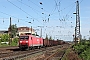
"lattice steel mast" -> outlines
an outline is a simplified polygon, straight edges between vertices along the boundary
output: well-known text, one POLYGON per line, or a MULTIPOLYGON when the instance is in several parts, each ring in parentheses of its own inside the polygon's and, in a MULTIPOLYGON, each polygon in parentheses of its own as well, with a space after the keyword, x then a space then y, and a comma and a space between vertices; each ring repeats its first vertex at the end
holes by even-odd
POLYGON ((79 1, 76 1, 76 14, 75 12, 76 16, 76 21, 75 34, 75 43, 78 42, 79 43, 81 39, 80 28, 80 22, 79 9, 79 1))

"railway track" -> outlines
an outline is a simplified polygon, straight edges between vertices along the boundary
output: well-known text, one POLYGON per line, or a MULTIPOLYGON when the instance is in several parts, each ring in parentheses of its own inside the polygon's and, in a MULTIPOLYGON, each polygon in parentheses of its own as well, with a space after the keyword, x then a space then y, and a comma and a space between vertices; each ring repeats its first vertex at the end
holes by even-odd
POLYGON ((66 51, 69 47, 68 45, 64 45, 62 48, 58 48, 54 50, 50 51, 47 50, 46 53, 45 53, 43 58, 38 58, 35 60, 62 60, 63 57, 66 51))
MULTIPOLYGON (((57 49, 57 48, 62 48, 62 45, 61 46, 48 47, 46 49, 45 48, 41 48, 41 49, 29 50, 29 51, 12 51, 12 52, 5 52, 5 53, 0 53, 0 60, 16 60, 16 59, 20 59, 20 58, 26 57, 30 55, 32 55, 37 53, 40 53, 40 52, 46 53, 46 51, 52 51, 53 50, 54 51, 55 49, 57 49)), ((46 57, 46 60, 50 59, 48 57, 46 57)), ((50 57, 52 54, 50 54, 50 57)), ((55 55, 53 55, 54 57, 55 55)), ((51 52, 52 53, 52 52, 51 52)), ((56 53, 55 54, 56 54, 56 53)))
POLYGON ((21 57, 21 58, 29 55, 37 53, 43 51, 41 50, 37 49, 35 50, 23 51, 16 51, 4 53, 0 53, 0 60, 3 59, 1 60, 8 59, 6 60, 12 59, 16 59, 21 57))
POLYGON ((48 52, 46 53, 47 57, 46 56, 44 60, 61 60, 64 55, 67 48, 63 49, 58 49, 54 52, 50 51, 52 52, 48 52))

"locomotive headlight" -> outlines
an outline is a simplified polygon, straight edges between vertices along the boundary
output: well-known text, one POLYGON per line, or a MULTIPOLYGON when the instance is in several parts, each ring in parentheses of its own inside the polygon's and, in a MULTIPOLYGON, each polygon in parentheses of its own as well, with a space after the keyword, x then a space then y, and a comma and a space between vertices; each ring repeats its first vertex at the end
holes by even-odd
POLYGON ((28 43, 28 41, 25 42, 28 43))
POLYGON ((19 42, 22 43, 22 41, 19 42))

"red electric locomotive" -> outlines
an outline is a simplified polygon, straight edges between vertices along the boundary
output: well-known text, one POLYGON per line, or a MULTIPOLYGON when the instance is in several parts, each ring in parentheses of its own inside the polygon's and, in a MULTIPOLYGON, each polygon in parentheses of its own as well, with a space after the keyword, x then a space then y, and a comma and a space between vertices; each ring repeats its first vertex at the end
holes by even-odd
POLYGON ((19 40, 19 48, 21 49, 25 49, 29 48, 27 49, 35 47, 39 47, 43 46, 43 39, 39 37, 32 35, 20 35, 19 40))
POLYGON ((22 49, 30 49, 28 48, 32 49, 34 47, 39 47, 37 48, 43 47, 54 46, 64 44, 64 41, 60 40, 49 40, 41 38, 37 36, 31 35, 20 35, 19 38, 19 48, 22 49))

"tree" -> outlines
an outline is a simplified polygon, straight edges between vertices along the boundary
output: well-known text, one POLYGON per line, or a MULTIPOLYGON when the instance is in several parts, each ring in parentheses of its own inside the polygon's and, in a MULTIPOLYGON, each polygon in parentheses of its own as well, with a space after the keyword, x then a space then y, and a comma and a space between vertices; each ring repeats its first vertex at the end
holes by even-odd
POLYGON ((8 42, 9 40, 9 35, 7 34, 5 34, 1 36, 1 42, 8 42))
POLYGON ((46 38, 44 38, 48 40, 48 35, 46 33, 46 38))
POLYGON ((89 39, 90 41, 90 36, 89 39))
POLYGON ((11 44, 11 46, 17 46, 18 44, 18 38, 14 38, 11 44))
POLYGON ((9 29, 11 33, 12 34, 10 34, 12 38, 16 36, 17 30, 17 28, 16 23, 15 25, 11 25, 11 27, 9 27, 9 29))
POLYGON ((50 35, 49 40, 52 40, 52 37, 50 35))

